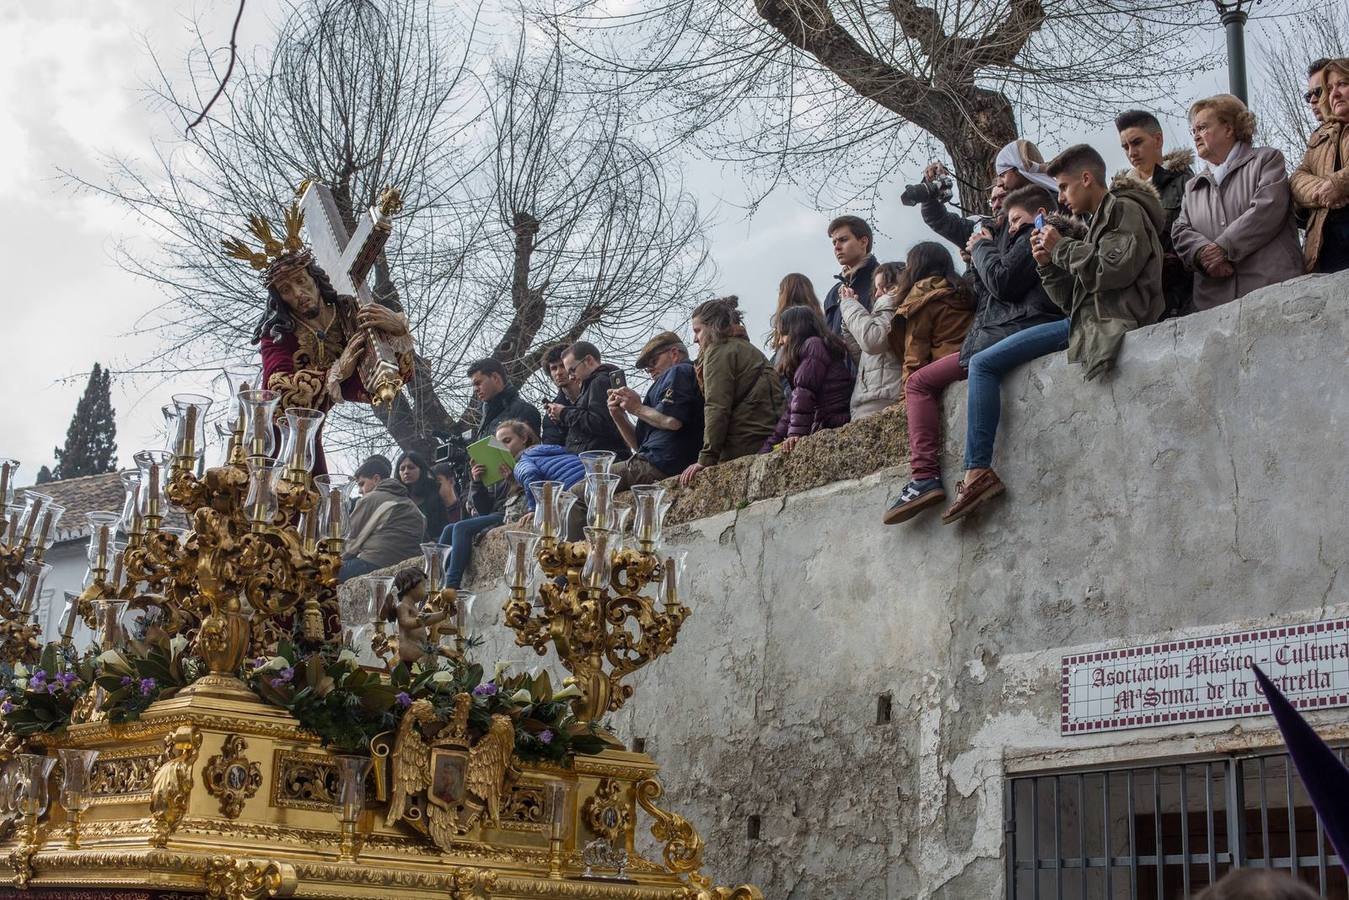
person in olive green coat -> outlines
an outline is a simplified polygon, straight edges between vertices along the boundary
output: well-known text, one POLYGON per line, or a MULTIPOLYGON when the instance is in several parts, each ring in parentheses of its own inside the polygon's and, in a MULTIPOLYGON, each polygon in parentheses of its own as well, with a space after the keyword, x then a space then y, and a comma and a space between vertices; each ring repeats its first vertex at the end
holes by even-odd
POLYGON ((1069 315, 1068 361, 1084 364, 1086 381, 1111 369, 1127 331, 1159 321, 1166 307, 1162 284, 1163 253, 1160 236, 1167 218, 1154 186, 1129 175, 1117 176, 1107 189, 1104 159, 1089 145, 1076 145, 1061 153, 1046 169, 1059 183, 1060 203, 1068 206, 1075 216, 1090 215, 1090 224, 1081 238, 1065 236, 1052 224, 1032 234, 1032 249, 1043 285, 1050 298, 1069 315))
POLYGON ((748 340, 738 308, 737 297, 728 297, 707 301, 695 308, 692 315, 693 335, 700 349, 696 367, 705 400, 703 446, 697 460, 686 468, 680 476, 681 485, 689 485, 700 470, 718 463, 757 453, 766 438, 773 433, 783 405, 783 391, 777 375, 768 359, 748 340))

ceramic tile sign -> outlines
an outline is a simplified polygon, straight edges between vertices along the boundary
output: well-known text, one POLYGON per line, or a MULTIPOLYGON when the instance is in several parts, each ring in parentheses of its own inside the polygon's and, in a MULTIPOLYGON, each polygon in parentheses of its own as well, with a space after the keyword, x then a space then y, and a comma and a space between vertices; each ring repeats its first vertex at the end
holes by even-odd
POLYGON ((1298 625, 1208 636, 1137 647, 1108 650, 1063 657, 1061 673, 1061 733, 1067 735, 1266 714, 1269 708, 1249 666, 1257 663, 1298 709, 1313 709, 1349 706, 1349 618, 1298 625))

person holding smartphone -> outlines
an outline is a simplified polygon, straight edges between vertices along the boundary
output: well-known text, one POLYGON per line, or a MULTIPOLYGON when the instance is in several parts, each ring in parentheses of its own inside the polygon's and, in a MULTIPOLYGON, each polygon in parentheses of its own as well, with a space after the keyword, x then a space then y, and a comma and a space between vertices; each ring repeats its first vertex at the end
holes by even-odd
POLYGON ((644 370, 654 379, 644 398, 625 385, 610 389, 608 396, 609 413, 634 456, 612 466, 611 473, 620 476, 619 491, 635 485, 650 484, 678 474, 697 460, 703 439, 703 399, 688 351, 678 334, 666 330, 648 341, 636 359, 636 367, 644 370), (636 418, 635 426, 628 416, 636 418))
MULTIPOLYGON (((1053 351, 1067 338, 1064 313, 1050 298, 1042 284, 1031 244, 1037 218, 1044 225, 1047 212, 1056 209, 1054 195, 1034 182, 1013 190, 1005 197, 1005 241, 1002 245, 984 228, 972 233, 970 245, 979 288, 975 319, 958 352, 946 355, 909 374, 903 386, 908 416, 911 476, 882 518, 886 524, 900 524, 947 499, 940 464, 940 398, 948 386, 969 378, 966 447, 966 468, 978 476, 988 468, 1000 412, 1000 384, 1004 375, 1018 364, 1053 351)), ((994 475, 979 482, 979 494, 957 493, 966 498, 990 499, 1002 490, 994 475)), ((956 516, 942 521, 955 521, 974 507, 967 503, 956 509, 956 516)))
POLYGON ((599 349, 592 342, 576 341, 563 353, 563 361, 567 371, 581 388, 572 407, 562 407, 558 404, 550 404, 546 412, 549 417, 555 417, 566 429, 566 449, 577 454, 587 451, 602 450, 614 451, 618 460, 626 459, 631 453, 609 412, 608 397, 610 389, 627 384, 619 367, 602 361, 599 349))

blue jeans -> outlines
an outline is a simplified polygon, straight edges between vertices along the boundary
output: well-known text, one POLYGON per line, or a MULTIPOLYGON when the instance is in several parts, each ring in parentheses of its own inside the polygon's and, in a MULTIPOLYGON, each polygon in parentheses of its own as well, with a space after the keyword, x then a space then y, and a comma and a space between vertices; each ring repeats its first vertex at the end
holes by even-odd
POLYGON ((1069 335, 1069 323, 1067 319, 1033 326, 1005 338, 971 357, 968 368, 968 400, 965 469, 989 468, 1001 411, 1000 382, 1011 370, 1022 364, 1043 356, 1066 349, 1069 335))
POLYGON ((338 583, 344 583, 351 579, 365 575, 377 570, 379 566, 358 557, 354 557, 343 561, 338 574, 338 583))
POLYGON ((503 515, 497 512, 485 515, 466 519, 446 526, 440 535, 440 543, 451 545, 445 583, 447 587, 459 588, 464 574, 471 560, 474 538, 480 533, 503 524, 503 515))

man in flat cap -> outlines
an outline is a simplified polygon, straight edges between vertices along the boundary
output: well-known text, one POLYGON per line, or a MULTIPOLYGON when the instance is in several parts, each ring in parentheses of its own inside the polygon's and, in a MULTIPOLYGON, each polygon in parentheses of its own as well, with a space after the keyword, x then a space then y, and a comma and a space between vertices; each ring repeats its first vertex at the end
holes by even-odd
POLYGON ((620 476, 619 491, 635 485, 650 484, 678 474, 698 458, 703 438, 703 399, 688 352, 681 338, 672 331, 659 333, 646 343, 636 361, 636 367, 647 371, 654 381, 643 400, 628 387, 609 390, 608 410, 625 442, 635 452, 629 460, 615 464, 611 471, 620 476), (629 418, 629 413, 637 419, 635 426, 629 418))

